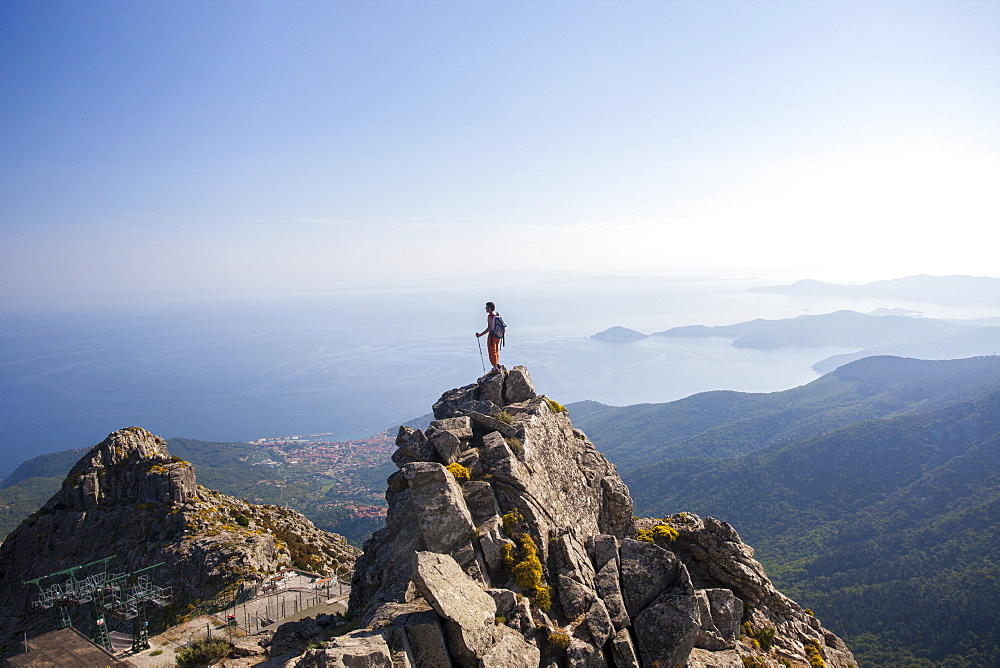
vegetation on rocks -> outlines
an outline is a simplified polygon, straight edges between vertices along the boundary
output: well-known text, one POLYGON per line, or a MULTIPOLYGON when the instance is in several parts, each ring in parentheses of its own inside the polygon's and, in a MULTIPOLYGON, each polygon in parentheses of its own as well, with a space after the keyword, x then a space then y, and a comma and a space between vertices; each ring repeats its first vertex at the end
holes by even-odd
POLYGON ((460 483, 467 481, 471 478, 469 469, 461 464, 456 462, 448 465, 446 468, 456 480, 460 483))
POLYGON ((553 413, 567 413, 568 411, 566 408, 557 402, 547 397, 546 396, 545 401, 549 408, 553 413))
POLYGON ((766 652, 770 650, 774 640, 776 629, 772 627, 761 627, 757 628, 753 627, 749 621, 744 621, 741 626, 741 632, 743 637, 752 641, 758 647, 766 652))
POLYGON ((555 646, 564 649, 570 644, 570 635, 565 631, 561 629, 554 629, 549 632, 547 638, 550 643, 555 646))
POLYGON ((804 641, 804 645, 807 657, 811 668, 822 668, 826 666, 826 663, 822 656, 818 641, 812 638, 810 638, 804 641))
POLYGON ((513 417, 508 411, 502 410, 493 414, 494 418, 508 425, 513 424, 513 417))
POLYGON ((519 457, 523 455, 524 446, 521 440, 515 437, 505 437, 505 441, 515 455, 519 457))
POLYGON ((210 666, 224 659, 233 648, 232 644, 221 638, 210 639, 206 637, 193 643, 189 647, 180 649, 175 653, 177 665, 189 667, 199 667, 210 666))
POLYGON ((518 537, 519 549, 518 559, 511 559, 515 562, 511 569, 515 582, 519 587, 533 597, 537 606, 545 612, 551 608, 551 588, 544 583, 542 565, 539 559, 536 545, 530 534, 523 533, 518 537))
POLYGON ((501 519, 504 533, 511 538, 515 537, 516 528, 519 523, 523 522, 524 518, 520 512, 515 510, 504 514, 501 519))
POLYGON ((651 543, 655 543, 657 538, 666 541, 673 541, 679 536, 679 532, 665 520, 651 528, 642 528, 637 531, 636 540, 651 543))

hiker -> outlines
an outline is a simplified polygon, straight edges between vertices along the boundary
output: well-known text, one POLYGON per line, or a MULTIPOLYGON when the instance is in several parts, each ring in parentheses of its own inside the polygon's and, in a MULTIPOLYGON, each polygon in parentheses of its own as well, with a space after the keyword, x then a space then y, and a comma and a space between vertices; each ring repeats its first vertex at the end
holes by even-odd
POLYGON ((490 374, 498 373, 500 371, 499 360, 499 354, 501 343, 503 339, 503 330, 505 326, 502 319, 499 314, 495 312, 495 304, 492 302, 487 302, 485 306, 488 321, 487 328, 482 332, 475 333, 477 338, 488 334, 488 352, 492 367, 490 374))

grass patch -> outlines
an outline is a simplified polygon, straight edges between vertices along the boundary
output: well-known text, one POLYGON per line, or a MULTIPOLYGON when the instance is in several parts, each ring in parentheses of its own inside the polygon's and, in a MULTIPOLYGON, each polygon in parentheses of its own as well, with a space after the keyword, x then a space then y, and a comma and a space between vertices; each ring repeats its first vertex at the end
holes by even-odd
POLYGON ((509 425, 513 424, 513 416, 505 410, 501 410, 492 416, 499 421, 509 425))

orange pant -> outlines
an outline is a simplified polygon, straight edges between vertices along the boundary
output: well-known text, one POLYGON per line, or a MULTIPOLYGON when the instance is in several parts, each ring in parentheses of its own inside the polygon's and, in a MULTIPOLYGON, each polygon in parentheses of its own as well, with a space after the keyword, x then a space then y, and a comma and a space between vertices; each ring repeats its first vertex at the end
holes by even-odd
POLYGON ((499 366, 500 339, 496 338, 492 334, 488 334, 488 351, 491 364, 495 367, 499 366))

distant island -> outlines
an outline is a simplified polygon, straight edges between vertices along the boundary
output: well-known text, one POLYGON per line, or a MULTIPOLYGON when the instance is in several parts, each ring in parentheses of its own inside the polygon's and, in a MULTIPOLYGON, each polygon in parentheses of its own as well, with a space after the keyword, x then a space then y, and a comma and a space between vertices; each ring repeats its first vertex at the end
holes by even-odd
POLYGON ((889 298, 907 301, 932 303, 941 305, 1000 304, 1000 278, 959 275, 943 276, 918 275, 903 278, 877 281, 856 285, 841 285, 808 279, 798 281, 790 285, 749 288, 748 292, 773 293, 800 296, 825 296, 889 298))
POLYGON ((625 344, 651 337, 678 338, 704 338, 715 337, 732 339, 733 347, 759 350, 774 350, 787 347, 836 347, 855 350, 820 360, 812 368, 819 373, 825 373, 851 361, 874 355, 894 355, 930 359, 952 359, 1000 353, 1000 323, 995 319, 969 320, 949 320, 919 317, 913 311, 895 308, 881 308, 868 313, 845 310, 824 314, 812 314, 773 320, 760 319, 722 326, 693 325, 676 327, 649 335, 617 325, 590 337, 606 343, 625 344))
POLYGON ((620 326, 614 326, 591 336, 590 338, 600 341, 611 343, 627 343, 643 339, 648 338, 648 335, 642 333, 631 329, 620 326))
POLYGON ((700 325, 675 327, 652 335, 667 337, 721 337, 734 338, 733 345, 739 348, 770 350, 788 346, 811 347, 835 346, 861 348, 907 342, 919 342, 953 336, 976 329, 979 325, 937 319, 892 315, 865 314, 849 310, 843 310, 832 313, 800 316, 774 320, 758 319, 731 325, 710 327, 700 325))

